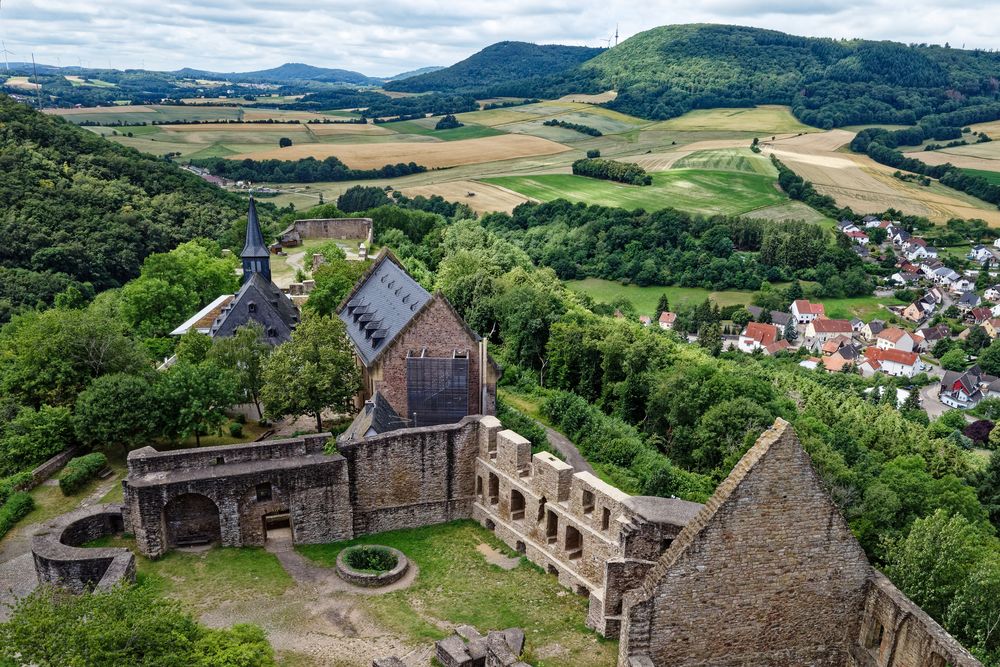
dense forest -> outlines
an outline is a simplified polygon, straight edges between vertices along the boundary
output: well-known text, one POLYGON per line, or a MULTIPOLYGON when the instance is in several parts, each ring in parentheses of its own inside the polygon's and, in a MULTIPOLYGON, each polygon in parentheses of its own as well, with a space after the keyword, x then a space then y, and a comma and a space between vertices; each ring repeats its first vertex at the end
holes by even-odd
MULTIPOLYGON (((55 117, 43 115, 4 96, 0 96, 0 201, 0 231, 5 239, 0 249, 0 321, 7 321, 13 309, 49 303, 70 284, 91 292, 119 286, 138 274, 144 258, 197 236, 211 237, 231 246, 239 242, 238 224, 245 219, 245 202, 170 163, 105 140, 55 117)), ((272 218, 271 207, 259 207, 264 220, 272 218)))
POLYGON ((818 226, 721 217, 700 217, 669 209, 651 212, 575 204, 558 200, 543 204, 522 204, 510 215, 499 213, 484 215, 481 223, 488 229, 523 249, 536 264, 552 268, 561 279, 596 277, 645 285, 674 285, 715 289, 758 289, 763 282, 797 279, 820 282, 828 297, 870 294, 872 283, 857 255, 818 226))
MULTIPOLYGON (((504 59, 491 46, 470 58, 479 68, 503 75, 466 80, 458 65, 428 75, 438 84, 424 89, 493 95, 555 97, 571 93, 617 91, 619 96, 606 106, 644 118, 661 119, 677 116, 693 109, 749 106, 757 104, 786 104, 792 106, 794 114, 805 123, 824 128, 863 123, 911 124, 930 114, 939 114, 996 101, 1000 84, 1000 54, 924 45, 905 45, 899 43, 800 37, 770 30, 738 26, 695 24, 664 26, 640 33, 572 69, 562 71, 542 70, 523 75, 505 69, 504 59)), ((420 76, 399 85, 403 86, 424 79, 420 76)))
POLYGON ((274 159, 257 161, 252 159, 230 160, 223 158, 206 158, 189 160, 193 165, 209 169, 212 174, 233 180, 247 180, 255 182, 290 183, 302 183, 389 178, 424 172, 427 168, 413 162, 405 163, 389 164, 377 169, 352 169, 333 155, 321 160, 311 157, 294 160, 282 160, 274 159))
POLYGON ((598 55, 603 49, 585 47, 554 45, 539 45, 523 42, 506 41, 491 45, 451 67, 403 80, 389 82, 384 86, 388 90, 410 92, 465 92, 482 89, 498 83, 545 74, 552 74, 570 69, 598 55))

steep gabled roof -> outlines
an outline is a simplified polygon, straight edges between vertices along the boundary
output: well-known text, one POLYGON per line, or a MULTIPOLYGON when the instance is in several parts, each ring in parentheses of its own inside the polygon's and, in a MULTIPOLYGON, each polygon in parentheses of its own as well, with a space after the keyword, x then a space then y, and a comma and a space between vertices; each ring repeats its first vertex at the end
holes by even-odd
POLYGON ((254 197, 250 196, 245 245, 241 253, 241 257, 246 258, 254 258, 269 257, 270 253, 264 240, 258 219, 254 197))
POLYGON ((812 321, 809 325, 813 326, 815 332, 820 333, 841 333, 850 334, 853 330, 849 321, 843 320, 824 319, 820 318, 812 321))
POLYGON ((299 321, 299 310, 278 287, 258 273, 252 273, 235 296, 223 309, 211 327, 210 335, 214 337, 232 336, 236 329, 252 321, 260 323, 265 329, 265 335, 270 343, 277 344, 288 340, 299 321), (272 329, 273 335, 269 334, 272 329))
POLYGON ((382 249, 366 272, 337 309, 338 316, 346 324, 347 332, 364 364, 370 366, 430 299, 431 295, 408 274, 398 259, 387 249, 382 249))

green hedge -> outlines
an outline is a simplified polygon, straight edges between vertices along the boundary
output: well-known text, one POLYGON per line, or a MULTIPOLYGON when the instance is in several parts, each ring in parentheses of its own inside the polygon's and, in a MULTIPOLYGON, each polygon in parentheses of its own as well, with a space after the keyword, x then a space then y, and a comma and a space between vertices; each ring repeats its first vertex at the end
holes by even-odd
POLYGON ((0 479, 0 505, 4 504, 8 498, 18 491, 26 489, 33 482, 33 475, 29 472, 25 471, 2 479, 0 479))
POLYGON ((72 459, 67 463, 59 480, 59 485, 63 494, 67 496, 75 494, 80 490, 102 470, 107 466, 107 460, 105 455, 100 453, 94 453, 72 459))
POLYGON ((0 508, 0 537, 2 537, 21 519, 31 512, 34 507, 34 502, 32 497, 26 492, 15 492, 9 496, 4 504, 0 508))

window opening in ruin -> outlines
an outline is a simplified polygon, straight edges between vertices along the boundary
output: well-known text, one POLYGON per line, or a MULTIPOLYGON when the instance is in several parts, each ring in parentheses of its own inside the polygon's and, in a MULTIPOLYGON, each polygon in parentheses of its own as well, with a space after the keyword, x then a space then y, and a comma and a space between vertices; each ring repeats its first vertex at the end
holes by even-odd
POLYGON ((582 505, 584 514, 591 514, 594 509, 594 494, 590 491, 584 490, 582 494, 582 505))
POLYGON ((569 559, 573 560, 578 559, 582 556, 582 536, 579 530, 572 526, 566 526, 564 546, 569 559))
POLYGON ((497 504, 499 500, 499 480, 496 474, 490 472, 489 477, 489 500, 490 504, 497 504))
POLYGON ((873 625, 868 630, 865 640, 865 648, 872 651, 877 651, 881 645, 884 633, 884 627, 878 620, 873 620, 873 625))
POLYGON ((929 667, 951 667, 950 663, 947 663, 943 657, 936 653, 932 653, 926 664, 929 667))
POLYGON ((216 465, 220 465, 224 464, 224 457, 222 456, 217 456, 215 462, 216 465))
POLYGON ((485 524, 485 526, 488 530, 493 531, 495 530, 495 523, 491 520, 490 519, 486 519, 485 524))
POLYGON ((660 549, 661 553, 666 551, 671 545, 673 541, 673 538, 666 538, 661 540, 660 549))
POLYGON ((587 598, 589 598, 590 594, 590 589, 583 585, 578 585, 575 591, 577 595, 587 598))
POLYGON ((549 574, 558 575, 558 571, 556 567, 552 564, 548 564, 547 567, 547 571, 549 574))
POLYGON ((610 528, 610 523, 611 513, 609 508, 603 508, 602 515, 602 525, 601 523, 602 530, 606 531, 610 528))
POLYGON ((514 520, 519 520, 524 519, 525 513, 525 500, 523 494, 515 489, 511 491, 510 505, 511 519, 514 520))
POLYGON ((543 519, 545 515, 546 498, 544 496, 540 499, 539 503, 536 521, 540 523, 543 519))
POLYGON ((481 476, 477 476, 476 483, 476 496, 482 498, 483 494, 483 481, 481 476))
POLYGON ((548 544, 553 544, 557 541, 558 529, 558 516, 551 510, 546 510, 546 535, 548 544))
POLYGON ((258 502, 266 502, 272 500, 272 488, 270 483, 266 482, 256 485, 256 497, 258 502))
POLYGON ((522 554, 526 553, 526 544, 522 541, 516 541, 515 549, 518 553, 522 554))

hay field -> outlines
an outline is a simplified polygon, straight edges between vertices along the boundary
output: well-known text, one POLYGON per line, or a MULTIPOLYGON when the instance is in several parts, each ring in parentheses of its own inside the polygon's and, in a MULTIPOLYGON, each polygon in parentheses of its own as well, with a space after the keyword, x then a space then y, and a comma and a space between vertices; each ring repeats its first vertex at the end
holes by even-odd
POLYGON ((372 123, 363 124, 347 123, 335 123, 331 124, 311 124, 307 125, 308 130, 312 133, 320 137, 351 135, 378 136, 389 136, 395 134, 392 130, 381 125, 377 125, 372 123))
POLYGON ((401 188, 402 193, 409 197, 439 195, 450 201, 464 203, 478 213, 501 211, 509 213, 519 204, 530 201, 528 198, 514 191, 500 186, 469 180, 456 180, 442 183, 401 188), (469 193, 474 193, 474 197, 468 197, 469 193))
POLYGON ((505 135, 448 142, 423 143, 399 142, 356 144, 302 144, 283 149, 276 148, 233 155, 232 159, 276 159, 293 160, 312 156, 320 159, 334 155, 351 167, 361 169, 382 167, 386 164, 412 161, 430 168, 442 168, 460 165, 486 163, 525 157, 556 154, 569 150, 566 146, 536 137, 521 135, 505 135))
POLYGON ((752 108, 728 108, 691 111, 679 117, 656 124, 655 129, 671 131, 729 131, 771 134, 822 132, 820 129, 805 125, 794 118, 789 107, 776 105, 764 105, 752 108))
POLYGON ((920 160, 930 165, 938 165, 949 163, 960 168, 1000 172, 1000 153, 995 157, 987 157, 961 154, 952 149, 947 150, 907 152, 906 156, 920 160))
MULTIPOLYGON (((144 105, 122 105, 118 106, 94 107, 70 108, 56 108, 44 109, 43 113, 47 114, 68 117, 67 120, 76 120, 76 116, 85 116, 98 115, 103 116, 107 115, 147 113, 156 113, 156 111, 152 106, 144 105)), ((111 121, 115 119, 105 119, 111 121)))
POLYGON ((981 218, 996 226, 1000 226, 1000 211, 986 203, 936 183, 930 187, 900 181, 892 176, 894 169, 876 163, 866 156, 836 151, 851 139, 852 133, 842 130, 836 130, 816 135, 810 135, 772 142, 761 142, 765 154, 774 154, 799 175, 814 184, 819 192, 832 196, 840 206, 848 206, 858 213, 877 212, 892 208, 911 214, 925 216, 935 222, 943 222, 953 217, 981 218))
POLYGON ((570 102, 592 104, 599 104, 609 102, 615 100, 618 94, 617 91, 607 91, 597 94, 572 94, 561 97, 558 101, 563 102, 570 102))
POLYGON ((39 84, 31 83, 28 76, 10 76, 3 83, 3 85, 23 90, 27 90, 34 91, 39 88, 39 84))
POLYGON ((695 169, 729 171, 756 174, 777 179, 777 170, 768 158, 753 152, 748 148, 730 148, 727 149, 704 150, 693 152, 674 163, 674 169, 695 169))

